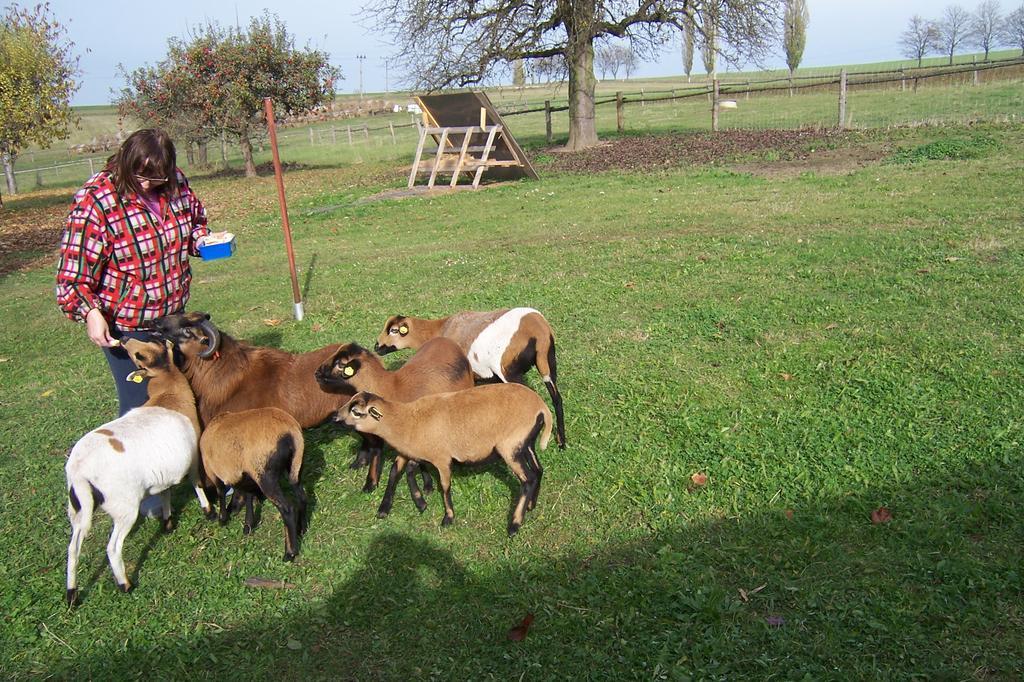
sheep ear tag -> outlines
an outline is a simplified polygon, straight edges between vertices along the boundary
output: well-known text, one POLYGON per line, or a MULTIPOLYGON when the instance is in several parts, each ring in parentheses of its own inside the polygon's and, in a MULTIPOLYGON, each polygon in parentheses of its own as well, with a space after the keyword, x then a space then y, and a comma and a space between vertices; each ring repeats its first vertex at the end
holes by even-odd
POLYGON ((127 375, 126 380, 135 383, 142 383, 144 380, 146 375, 144 370, 135 370, 127 375))
POLYGON ((369 409, 369 413, 372 418, 378 421, 382 418, 382 414, 376 407, 372 406, 369 409))
POLYGON ((404 336, 408 334, 409 330, 409 328, 405 325, 403 325, 399 327, 399 331, 400 335, 404 336))
POLYGON ((344 366, 343 372, 344 376, 349 377, 354 376, 355 372, 354 368, 350 365, 344 366))

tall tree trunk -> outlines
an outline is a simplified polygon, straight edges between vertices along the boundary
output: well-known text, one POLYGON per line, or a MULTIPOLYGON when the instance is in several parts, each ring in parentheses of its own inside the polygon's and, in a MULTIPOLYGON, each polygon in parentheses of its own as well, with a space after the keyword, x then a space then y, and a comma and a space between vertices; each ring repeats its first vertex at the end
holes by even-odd
POLYGON ((253 158, 253 153, 252 146, 247 134, 242 134, 239 139, 239 145, 243 156, 245 172, 245 177, 257 177, 257 174, 253 158))
POLYGON ((595 117, 595 101, 596 79, 593 66, 594 58, 594 51, 592 39, 578 39, 576 48, 569 52, 569 103, 570 125, 569 137, 566 148, 570 150, 580 150, 597 144, 598 140, 595 117))
POLYGON ((208 141, 202 141, 197 143, 197 159, 198 165, 202 168, 206 168, 209 166, 208 157, 208 141))
POLYGON ((6 180, 8 192, 9 195, 15 195, 17 192, 16 182, 14 172, 14 160, 11 154, 7 153, 2 153, 0 157, 2 160, 3 169, 6 180))

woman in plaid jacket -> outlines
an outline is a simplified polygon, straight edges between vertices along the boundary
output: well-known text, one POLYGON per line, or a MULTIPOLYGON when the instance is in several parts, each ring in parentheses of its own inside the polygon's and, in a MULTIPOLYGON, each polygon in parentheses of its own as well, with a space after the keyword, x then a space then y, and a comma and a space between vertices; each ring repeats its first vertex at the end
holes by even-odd
POLYGON ((198 255, 198 248, 209 233, 205 209, 188 185, 185 176, 177 169, 175 147, 165 131, 144 128, 131 134, 99 173, 90 178, 74 197, 61 242, 56 291, 59 306, 70 319, 85 322, 89 339, 104 350, 117 388, 121 415, 147 400, 147 385, 131 383, 125 379, 135 366, 116 341, 124 337, 151 340, 149 332, 153 320, 164 315, 182 312, 188 300, 191 275, 188 255, 198 255))

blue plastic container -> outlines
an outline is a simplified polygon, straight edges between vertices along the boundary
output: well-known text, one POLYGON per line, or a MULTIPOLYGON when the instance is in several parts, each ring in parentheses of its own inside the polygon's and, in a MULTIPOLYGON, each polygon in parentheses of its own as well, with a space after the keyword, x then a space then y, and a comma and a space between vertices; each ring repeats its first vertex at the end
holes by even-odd
POLYGON ((199 247, 199 253, 202 260, 209 261, 231 257, 235 251, 236 247, 236 240, 233 234, 228 233, 226 240, 211 244, 204 244, 199 247))

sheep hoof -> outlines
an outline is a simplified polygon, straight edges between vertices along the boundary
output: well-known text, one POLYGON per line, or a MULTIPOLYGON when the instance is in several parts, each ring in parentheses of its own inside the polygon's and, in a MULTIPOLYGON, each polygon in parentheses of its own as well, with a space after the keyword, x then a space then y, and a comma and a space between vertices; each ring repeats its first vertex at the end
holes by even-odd
POLYGON ((511 523, 508 528, 508 536, 513 537, 517 532, 522 525, 517 523, 511 523))
POLYGON ((126 594, 132 590, 132 586, 129 580, 125 583, 116 585, 121 592, 126 594))
POLYGON ((247 524, 243 524, 242 530, 243 536, 247 536, 253 533, 254 529, 253 527, 247 524))
POLYGON ((390 509, 380 508, 377 512, 377 516, 379 519, 383 519, 387 517, 390 513, 390 509))
POLYGON ((373 482, 367 481, 361 490, 365 493, 369 493, 372 492, 377 488, 378 484, 373 482))
POLYGON ((427 508, 426 502, 421 499, 417 499, 414 501, 418 511, 422 514, 427 508))
POLYGON ((212 508, 204 511, 205 518, 210 521, 217 519, 217 511, 212 508))
POLYGON ((283 561, 287 562, 291 562, 295 559, 296 555, 295 553, 287 552, 286 552, 283 557, 283 561))
POLYGON ((176 527, 176 523, 173 518, 169 518, 163 521, 163 532, 168 533, 172 532, 176 527))
POLYGON ((66 594, 66 599, 68 607, 74 608, 73 607, 77 606, 78 598, 78 591, 77 588, 67 589, 66 594))
POLYGON ((441 526, 444 527, 450 526, 453 522, 455 518, 448 516, 444 516, 442 519, 441 526))

